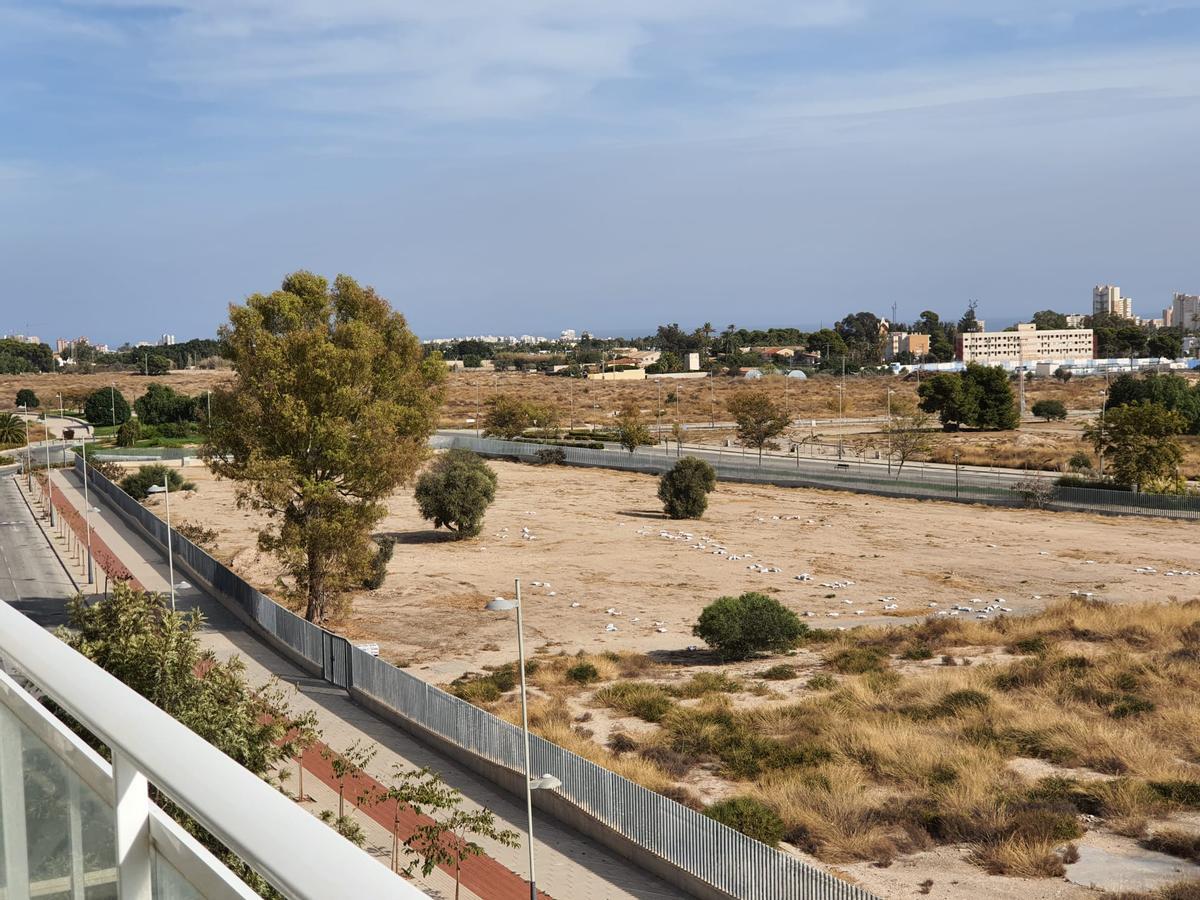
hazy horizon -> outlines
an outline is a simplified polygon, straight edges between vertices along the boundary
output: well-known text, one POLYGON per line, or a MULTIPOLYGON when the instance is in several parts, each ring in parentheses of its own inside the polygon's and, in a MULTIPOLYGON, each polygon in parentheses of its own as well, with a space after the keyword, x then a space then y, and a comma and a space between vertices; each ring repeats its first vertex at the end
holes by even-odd
POLYGON ((1200 1, 982 0, 967 7, 924 0, 896 9, 877 0, 815 0, 592 5, 524 0, 444 6, 372 0, 232 3, 191 1, 0 2, 0 270, 6 275, 0 330, 111 341, 212 335, 229 303, 275 287, 289 270, 347 273, 378 288, 425 338, 475 333, 556 335, 563 328, 634 336, 660 323, 818 326, 860 309, 910 320, 926 307, 957 318, 972 297, 987 321, 1005 325, 1041 308, 1087 313, 1093 283, 1118 283, 1143 317, 1157 317, 1174 290, 1200 292, 1195 196, 1200 192, 1200 55, 1200 1))

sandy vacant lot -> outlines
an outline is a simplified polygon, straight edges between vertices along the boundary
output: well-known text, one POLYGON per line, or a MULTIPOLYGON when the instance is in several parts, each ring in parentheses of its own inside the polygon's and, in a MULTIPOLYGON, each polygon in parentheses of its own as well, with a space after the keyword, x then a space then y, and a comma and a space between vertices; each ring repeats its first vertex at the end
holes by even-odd
MULTIPOLYGON (((523 579, 532 644, 568 650, 678 650, 696 642, 689 631, 703 605, 722 595, 757 590, 773 594, 816 626, 835 628, 937 614, 980 616, 1033 609, 1079 590, 1113 601, 1195 598, 1200 576, 1177 574, 1195 565, 1195 525, 1167 520, 1101 517, 878 498, 852 494, 728 484, 717 487, 704 521, 673 522, 662 517, 651 476, 569 468, 541 468, 497 461, 500 486, 481 538, 451 543, 420 518, 408 491, 396 494, 380 531, 398 539, 384 588, 356 596, 352 617, 338 627, 353 638, 378 641, 386 658, 418 667, 435 682, 513 657, 512 622, 481 610, 487 598, 512 594, 514 578, 523 579)), ((236 509, 231 485, 196 465, 185 473, 200 489, 179 498, 172 515, 219 531, 219 555, 268 592, 278 573, 274 561, 255 550, 256 514, 236 509)))

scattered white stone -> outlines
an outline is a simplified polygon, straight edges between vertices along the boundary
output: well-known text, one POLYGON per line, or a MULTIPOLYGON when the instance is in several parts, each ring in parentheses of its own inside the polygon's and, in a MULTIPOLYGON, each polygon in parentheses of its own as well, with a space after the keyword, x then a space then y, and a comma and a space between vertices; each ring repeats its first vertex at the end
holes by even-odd
POLYGON ((577 602, 572 602, 570 605, 571 608, 578 608, 582 605, 580 603, 576 601, 577 602))
POLYGON ((614 624, 610 623, 605 626, 605 631, 610 633, 618 630, 614 624))

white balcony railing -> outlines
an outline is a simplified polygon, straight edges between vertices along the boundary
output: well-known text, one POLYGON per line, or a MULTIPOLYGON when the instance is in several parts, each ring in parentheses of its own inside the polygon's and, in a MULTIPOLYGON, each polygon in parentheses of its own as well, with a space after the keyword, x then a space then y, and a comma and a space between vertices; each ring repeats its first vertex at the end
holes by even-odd
POLYGON ((420 898, 426 896, 132 690, 0 600, 0 845, 0 899, 109 900, 249 900, 258 896, 147 798, 147 784, 151 782, 289 899, 318 900, 333 898, 420 898), (24 680, 49 697, 110 749, 111 765, 46 709, 18 680, 24 680))

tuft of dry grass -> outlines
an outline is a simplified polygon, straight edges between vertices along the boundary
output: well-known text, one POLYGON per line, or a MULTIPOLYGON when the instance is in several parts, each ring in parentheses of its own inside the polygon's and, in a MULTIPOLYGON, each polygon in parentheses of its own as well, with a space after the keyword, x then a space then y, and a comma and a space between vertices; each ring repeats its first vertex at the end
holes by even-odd
POLYGON ((1066 873, 1062 857, 1055 851, 1053 843, 1044 841, 1034 841, 1013 837, 998 842, 976 846, 972 850, 972 860, 991 874, 1030 878, 1061 877, 1066 873))

